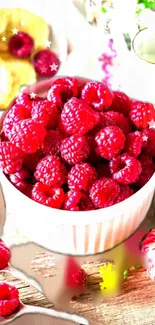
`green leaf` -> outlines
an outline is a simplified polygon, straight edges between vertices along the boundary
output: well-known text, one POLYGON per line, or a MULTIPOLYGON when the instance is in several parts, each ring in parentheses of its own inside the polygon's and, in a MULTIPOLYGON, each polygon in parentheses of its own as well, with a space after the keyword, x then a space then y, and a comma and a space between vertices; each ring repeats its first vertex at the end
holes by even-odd
POLYGON ((106 13, 107 13, 107 9, 104 7, 102 7, 101 10, 101 12, 106 13))

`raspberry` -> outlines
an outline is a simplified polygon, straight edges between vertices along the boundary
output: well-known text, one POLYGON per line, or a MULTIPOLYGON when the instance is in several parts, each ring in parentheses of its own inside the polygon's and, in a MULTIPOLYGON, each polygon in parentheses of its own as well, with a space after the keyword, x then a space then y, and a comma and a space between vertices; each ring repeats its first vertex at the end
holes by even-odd
POLYGON ((35 173, 34 175, 37 181, 42 182, 42 183, 51 187, 59 187, 65 183, 66 179, 66 170, 64 165, 60 158, 56 156, 49 155, 44 158, 37 164, 35 173))
POLYGON ((68 185, 70 189, 85 190, 87 191, 96 179, 97 176, 95 168, 93 167, 87 163, 80 163, 82 164, 78 164, 72 167, 71 170, 68 175, 68 185))
POLYGON ((100 120, 99 124, 101 125, 101 129, 102 128, 110 126, 116 126, 120 128, 123 132, 124 134, 128 134, 132 130, 132 126, 130 121, 128 117, 124 116, 124 115, 117 112, 111 111, 107 112, 101 112, 100 116, 100 120))
POLYGON ((28 186, 28 182, 31 176, 30 171, 29 173, 28 169, 22 168, 21 170, 15 173, 10 175, 9 179, 13 185, 21 191, 26 190, 28 186))
POLYGON ((140 155, 142 148, 143 142, 142 137, 140 132, 136 131, 137 132, 133 132, 127 135, 125 145, 125 150, 124 148, 125 152, 126 152, 132 156, 134 156, 136 158, 140 155))
POLYGON ((142 240, 140 246, 142 252, 144 253, 155 248, 155 229, 151 229, 142 240))
POLYGON ((3 282, 1 282, 0 285, 0 316, 4 317, 12 314, 17 308, 20 305, 19 294, 18 290, 13 286, 11 285, 9 285, 3 282))
POLYGON ((46 155, 58 155, 60 152, 60 146, 62 138, 62 136, 58 130, 49 130, 46 135, 44 139, 44 141, 42 147, 43 153, 46 155))
POLYGON ((69 134, 78 134, 83 135, 94 128, 94 127, 99 121, 99 113, 93 111, 89 105, 83 101, 76 98, 71 98, 64 106, 64 107, 61 114, 61 121, 63 125, 65 131, 69 134))
POLYGON ((34 172, 34 171, 36 168, 36 166, 41 159, 43 158, 43 153, 41 149, 38 149, 35 153, 31 154, 25 156, 24 163, 23 163, 25 167, 29 169, 30 171, 34 172))
POLYGON ((120 186, 112 179, 108 178, 104 178, 100 180, 98 180, 94 183, 90 189, 90 197, 95 208, 103 208, 108 207, 114 204, 114 202, 120 191, 120 186))
POLYGON ((46 100, 42 101, 37 101, 33 103, 32 108, 32 119, 36 122, 42 122, 46 128, 53 128, 56 126, 57 120, 59 116, 59 112, 56 106, 52 103, 49 101, 46 100))
POLYGON ((9 142, 0 142, 0 169, 7 174, 11 174, 15 172, 20 170, 22 166, 23 162, 23 153, 20 152, 22 151, 13 144, 9 142))
POLYGON ((73 165, 79 163, 80 163, 85 160, 86 160, 89 154, 90 150, 88 143, 85 136, 75 135, 73 135, 69 138, 64 138, 66 139, 62 140, 61 147, 61 157, 69 164, 73 165))
POLYGON ((22 151, 26 153, 35 153, 43 143, 45 135, 46 135, 46 131, 42 123, 38 122, 36 122, 30 119, 26 119, 15 124, 12 129, 11 132, 10 137, 10 141, 15 144, 16 144, 17 147, 21 148, 22 151))
POLYGON ((114 204, 120 203, 121 202, 133 195, 134 192, 132 188, 127 185, 120 185, 120 192, 116 198, 114 204))
POLYGON ((14 125, 20 121, 24 120, 30 117, 31 116, 30 113, 27 108, 20 104, 16 104, 10 109, 6 115, 6 116, 3 123, 3 129, 6 137, 7 136, 9 138, 11 132, 14 125))
POLYGON ((72 277, 75 283, 75 285, 79 287, 79 286, 83 286, 86 287, 87 283, 87 274, 84 269, 81 269, 77 270, 74 274, 73 272, 72 277))
POLYGON ((113 94, 108 87, 98 82, 88 82, 84 87, 81 94, 81 98, 84 100, 94 108, 94 109, 99 111, 107 109, 112 103, 113 98, 113 94))
POLYGON ((125 153, 112 159, 109 164, 113 179, 117 181, 118 183, 126 185, 129 184, 135 183, 138 179, 142 171, 141 163, 135 158, 131 156, 128 154, 125 153))
POLYGON ((56 54, 48 49, 43 49, 36 53, 33 59, 33 64, 35 69, 37 73, 40 77, 53 77, 57 72, 59 68, 60 63, 59 59, 56 54))
POLYGON ((10 261, 11 256, 10 249, 5 245, 3 241, 0 241, 0 270, 1 270, 5 269, 8 265, 10 261))
POLYGON ((108 109, 110 110, 128 115, 131 109, 131 106, 132 102, 130 98, 125 94, 122 92, 120 92, 114 91, 113 94, 114 95, 112 104, 110 108, 108 109))
POLYGON ((64 192, 62 188, 52 187, 50 187, 44 184, 38 182, 38 183, 35 184, 32 190, 32 199, 37 202, 42 204, 53 208, 60 209, 64 201, 64 192))
POLYGON ((30 57, 33 51, 34 47, 34 42, 31 36, 26 33, 22 32, 20 32, 16 35, 14 35, 10 38, 8 46, 9 46, 9 50, 11 54, 19 58, 25 58, 30 57))
POLYGON ((80 211, 87 211, 94 210, 93 204, 92 203, 88 195, 88 194, 83 191, 82 194, 80 201, 78 205, 80 211))
POLYGON ((66 210, 70 210, 75 207, 77 207, 77 206, 80 201, 82 194, 79 190, 73 189, 75 190, 71 190, 66 193, 66 196, 64 206, 63 208, 66 210))
POLYGON ((119 128, 115 126, 111 126, 100 130, 97 134, 95 138, 96 142, 98 146, 96 150, 96 152, 106 159, 111 159, 121 152, 124 147, 125 140, 125 136, 120 128, 119 128))
MULTIPOLYGON (((142 134, 143 138, 143 139, 147 139, 144 146, 145 147, 144 152, 147 155, 151 157, 155 157, 155 129, 147 129, 145 130, 144 130, 142 134)), ((144 142, 143 143, 144 145, 144 142)))
POLYGON ((132 104, 130 113, 129 114, 131 120, 135 126, 139 129, 144 129, 148 127, 148 123, 153 119, 154 121, 155 117, 155 109, 153 105, 153 104, 141 102, 139 101, 134 101, 132 104))
POLYGON ((48 93, 47 98, 55 104, 58 106, 56 107, 62 108, 65 102, 66 102, 73 97, 79 96, 78 95, 78 80, 74 78, 68 77, 66 78, 60 78, 54 81, 54 82, 51 88, 48 93))
POLYGON ((144 186, 149 180, 151 178, 155 171, 155 165, 151 157, 144 155, 142 155, 139 159, 140 162, 142 167, 142 171, 139 178, 137 182, 137 184, 140 188, 144 186))
POLYGON ((31 98, 30 94, 24 93, 25 92, 21 92, 15 100, 15 103, 23 106, 30 112, 31 112, 32 107, 33 103, 39 101, 43 101, 44 99, 38 96, 34 97, 36 98, 31 98))

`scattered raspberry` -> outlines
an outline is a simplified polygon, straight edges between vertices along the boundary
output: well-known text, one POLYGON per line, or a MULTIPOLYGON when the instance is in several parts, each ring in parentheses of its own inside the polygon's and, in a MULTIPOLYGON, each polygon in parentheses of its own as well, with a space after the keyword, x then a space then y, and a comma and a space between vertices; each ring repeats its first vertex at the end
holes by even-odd
POLYGON ((65 166, 59 157, 50 155, 42 159, 37 165, 36 170, 34 175, 37 181, 41 182, 46 185, 52 187, 60 187, 65 183, 66 179, 66 171, 65 166))
POLYGON ((17 35, 13 35, 10 39, 8 45, 10 53, 15 56, 19 58, 25 58, 30 57, 33 51, 34 47, 34 42, 31 36, 24 32, 18 32, 18 34, 17 35))
POLYGON ((144 140, 143 141, 143 145, 145 148, 143 152, 147 155, 151 157, 155 157, 155 129, 148 129, 144 130, 142 134, 143 138, 143 139, 148 139, 145 142, 145 146, 144 144, 144 140))
POLYGON ((97 153, 101 155, 103 158, 107 159, 111 159, 121 152, 124 147, 125 140, 125 136, 120 128, 119 128, 115 126, 111 126, 100 130, 97 134, 95 138, 96 142, 98 146, 96 150, 97 150, 97 153))
POLYGON ((15 173, 10 175, 9 179, 13 185, 21 191, 25 190, 26 188, 27 190, 28 184, 28 180, 29 182, 31 175, 27 168, 22 168, 21 170, 15 173))
POLYGON ((109 164, 105 162, 101 162, 103 163, 99 163, 96 167, 97 175, 99 179, 104 177, 109 178, 107 177, 111 177, 110 169, 109 168, 109 164))
POLYGON ((132 102, 130 98, 125 94, 123 92, 119 92, 115 91, 113 93, 114 95, 112 104, 110 108, 109 109, 113 111, 118 112, 123 114, 128 115, 131 109, 131 106, 132 102))
POLYGON ((29 169, 30 171, 34 172, 34 170, 35 170, 38 163, 43 157, 43 153, 41 149, 38 149, 35 153, 31 154, 25 156, 24 161, 24 163, 23 163, 25 167, 29 169))
POLYGON ((35 98, 31 98, 30 94, 29 94, 22 92, 21 92, 15 100, 15 104, 18 104, 24 106, 30 113, 32 108, 33 103, 39 101, 43 101, 44 99, 44 98, 37 96, 35 98))
POLYGON ((155 109, 153 105, 153 104, 141 102, 139 101, 134 101, 132 104, 130 113, 129 114, 131 120, 135 126, 139 129, 144 129, 148 127, 148 123, 153 119, 154 121, 155 117, 155 109))
POLYGON ((88 82, 84 87, 81 94, 81 98, 84 100, 89 104, 96 110, 101 111, 107 109, 112 103, 113 98, 113 94, 112 92, 108 87, 101 83, 97 82, 88 82))
POLYGON ((42 50, 41 50, 37 53, 35 55, 33 59, 33 64, 35 69, 37 73, 40 77, 53 77, 57 72, 59 68, 60 64, 59 58, 58 58, 56 54, 48 49, 44 49, 42 50))
POLYGON ((116 198, 114 203, 116 204, 121 202, 125 200, 131 196, 132 196, 134 192, 132 188, 127 185, 120 185, 120 192, 116 198))
POLYGON ((94 183, 90 189, 90 197, 95 208, 103 208, 108 207, 114 204, 114 202, 120 191, 120 186, 112 179, 108 178, 104 178, 100 180, 98 180, 94 183))
POLYGON ((58 130, 49 130, 46 135, 43 143, 42 148, 44 155, 58 155, 60 152, 60 145, 62 140, 62 136, 58 130))
POLYGON ((37 202, 39 203, 53 208, 60 209, 64 201, 64 192, 62 188, 52 187, 50 187, 44 184, 38 182, 38 183, 35 184, 32 190, 32 199, 37 202))
POLYGON ((31 115, 27 108, 22 105, 18 104, 15 104, 7 113, 3 123, 3 130, 6 136, 9 138, 10 134, 12 130, 12 127, 17 123, 23 120, 27 119, 31 117, 31 115))
POLYGON ((46 135, 46 131, 42 123, 33 121, 34 120, 29 119, 18 122, 14 125, 11 131, 10 137, 10 141, 18 147, 21 148, 22 151, 26 153, 35 153, 43 143, 45 135, 46 135))
POLYGON ((77 210, 78 207, 77 206, 80 201, 82 194, 79 190, 73 189, 75 190, 71 190, 66 193, 65 201, 63 209, 64 208, 66 210, 70 210, 76 207, 77 210))
POLYGON ((77 270, 74 274, 73 272, 72 277, 75 283, 78 287, 81 286, 86 287, 87 283, 87 274, 84 269, 81 269, 77 270))
POLYGON ((80 163, 82 164, 78 164, 72 167, 71 170, 68 175, 68 185, 70 189, 85 190, 89 190, 90 187, 96 179, 96 177, 97 177, 95 168, 90 165, 87 163, 80 163))
POLYGON ((145 237, 142 239, 140 247, 142 252, 144 253, 155 248, 155 229, 153 229, 148 232, 150 233, 147 233, 145 237))
POLYGON ((66 267, 64 281, 65 287, 75 289, 75 288, 78 289, 78 288, 81 289, 81 287, 85 287, 87 284, 87 275, 86 273, 77 262, 75 258, 71 256, 67 256, 69 257, 66 257, 66 267))
POLYGON ((116 126, 120 128, 123 132, 124 134, 128 134, 132 130, 132 126, 130 121, 128 117, 124 115, 117 112, 111 111, 107 112, 101 112, 100 115, 100 120, 99 124, 101 125, 101 129, 102 128, 110 126, 116 126))
POLYGON ((149 180, 151 178, 155 171, 155 165, 151 157, 144 155, 142 155, 139 159, 140 162, 142 167, 142 171, 139 178, 138 179, 137 184, 140 188, 144 186, 149 180))
POLYGON ((61 114, 61 120, 64 128, 67 133, 72 135, 73 134, 77 134, 75 133, 82 135, 93 129, 95 125, 99 122, 99 113, 93 111, 88 104, 83 101, 76 98, 71 98, 64 106, 64 107, 61 114))
POLYGON ((134 156, 136 158, 140 155, 142 148, 143 142, 141 134, 139 131, 135 131, 137 132, 133 132, 127 135, 125 145, 125 150, 124 148, 125 152, 126 152, 132 156, 134 156))
POLYGON ((75 135, 73 135, 69 138, 64 138, 66 139, 62 140, 61 147, 61 156, 67 163, 72 165, 83 162, 83 161, 87 159, 89 154, 90 150, 87 140, 85 136, 75 135))
POLYGON ((59 116, 59 112, 55 104, 54 104, 49 101, 45 100, 43 101, 37 101, 33 103, 32 110, 32 119, 36 122, 42 122, 46 128, 53 128, 55 127, 59 116))
POLYGON ((8 265, 10 261, 11 256, 10 249, 5 245, 3 241, 0 241, 0 270, 1 270, 5 269, 8 265))
POLYGON ((65 103, 70 99, 73 97, 79 96, 78 95, 78 80, 74 78, 68 77, 66 78, 60 78, 54 81, 54 82, 51 88, 48 93, 47 98, 60 108, 62 108, 64 104, 65 103))
POLYGON ((20 152, 22 151, 13 144, 9 142, 0 142, 0 169, 7 174, 11 174, 14 173, 22 168, 23 160, 23 153, 20 152))
POLYGON ((112 159, 109 164, 113 179, 120 183, 125 185, 135 183, 138 179, 142 171, 141 163, 135 158, 125 153, 112 159))
POLYGON ((3 282, 0 282, 0 316, 4 317, 12 314, 17 308, 20 305, 19 294, 18 290, 13 286, 11 285, 9 285, 3 282))

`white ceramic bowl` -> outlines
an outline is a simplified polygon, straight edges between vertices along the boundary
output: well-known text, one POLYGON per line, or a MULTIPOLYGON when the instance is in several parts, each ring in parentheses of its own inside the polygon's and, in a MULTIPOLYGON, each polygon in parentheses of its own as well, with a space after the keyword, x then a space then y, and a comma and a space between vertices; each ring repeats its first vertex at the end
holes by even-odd
MULTIPOLYGON (((151 204, 154 192, 155 182, 155 173, 146 185, 131 197, 124 201, 116 205, 106 208, 98 210, 77 212, 73 211, 65 211, 50 208, 33 201, 24 195, 11 184, 3 173, 0 174, 0 179, 5 200, 7 212, 15 218, 16 224, 21 233, 26 236, 28 240, 42 246, 47 249, 66 254, 68 253, 74 255, 83 255, 94 254, 105 251, 112 248, 126 239, 138 228, 145 217, 151 204)), ((53 82, 52 80, 45 80, 27 88, 27 92, 31 93, 33 91, 39 95, 45 95, 53 82)), ((83 79, 79 79, 82 83, 83 83, 83 79)))

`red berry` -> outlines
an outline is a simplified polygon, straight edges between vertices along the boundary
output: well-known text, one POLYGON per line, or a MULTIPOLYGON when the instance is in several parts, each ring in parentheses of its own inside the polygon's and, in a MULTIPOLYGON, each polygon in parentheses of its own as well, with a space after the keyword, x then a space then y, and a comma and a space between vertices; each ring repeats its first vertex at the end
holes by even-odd
POLYGON ((18 291, 14 286, 6 284, 6 283, 1 282, 0 285, 0 316, 4 317, 9 315, 13 314, 14 311, 19 307, 20 303, 19 297, 19 293, 18 291))
POLYGON ((113 98, 113 94, 108 87, 101 83, 97 82, 88 82, 83 88, 81 95, 81 98, 87 102, 89 104, 96 110, 101 111, 107 109, 112 103, 113 98))
POLYGON ((18 32, 18 34, 17 35, 13 35, 10 39, 8 44, 10 53, 15 56, 19 58, 25 58, 30 57, 33 51, 34 47, 34 42, 31 36, 24 32, 18 32))
POLYGON ((124 134, 128 134, 132 130, 132 126, 130 121, 128 117, 121 114, 117 112, 111 111, 107 112, 101 112, 100 116, 100 120, 99 124, 101 125, 101 129, 102 128, 110 126, 117 126, 122 130, 124 134))
POLYGON ((12 129, 9 137, 11 142, 15 144, 16 144, 17 147, 21 148, 22 151, 26 153, 35 153, 43 143, 45 135, 46 135, 46 131, 42 123, 33 121, 32 119, 27 119, 19 122, 14 125, 12 129))
POLYGON ((99 113, 93 111, 89 105, 83 101, 73 97, 65 104, 61 114, 61 121, 65 130, 68 134, 77 134, 75 133, 82 135, 93 129, 95 125, 99 122, 99 113))
POLYGON ((140 162, 142 167, 142 171, 137 181, 137 185, 141 188, 142 187, 147 183, 154 173, 155 171, 155 165, 151 157, 144 155, 142 155, 139 159, 140 162))
POLYGON ((5 245, 3 241, 0 241, 0 270, 1 270, 5 269, 8 265, 10 261, 11 256, 10 249, 5 245))
POLYGON ((62 140, 62 136, 58 130, 49 130, 46 135, 44 139, 44 141, 42 147, 43 153, 46 155, 58 155, 60 152, 60 145, 62 140))
POLYGON ((94 210, 93 204, 92 203, 90 199, 88 194, 83 191, 82 190, 81 197, 81 198, 78 205, 80 211, 87 211, 94 210))
POLYGON ((149 156, 151 157, 155 157, 155 129, 147 129, 143 131, 142 134, 143 139, 147 139, 145 141, 145 145, 144 145, 144 141, 143 143, 144 147, 145 147, 144 149, 144 153, 149 156))
POLYGON ((21 170, 15 173, 10 175, 9 179, 13 185, 21 191, 26 190, 28 186, 28 182, 31 176, 30 171, 29 173, 28 169, 22 168, 21 170))
POLYGON ((96 177, 97 177, 95 168, 93 167, 87 163, 80 163, 82 164, 78 164, 72 167, 71 170, 68 175, 68 185, 70 189, 83 190, 87 191, 96 179, 96 177))
POLYGON ((154 120, 155 118, 155 109, 153 105, 153 104, 141 102, 139 101, 134 101, 132 104, 130 113, 129 114, 131 120, 135 126, 139 129, 144 129, 148 127, 149 125, 148 123, 152 120, 154 120))
POLYGON ((47 95, 47 98, 55 104, 58 106, 56 107, 62 108, 64 104, 65 103, 70 99, 73 97, 77 97, 78 95, 78 80, 74 78, 68 77, 66 78, 60 78, 54 81, 52 86, 49 91, 47 95))
POLYGON ((87 275, 85 271, 80 266, 77 262, 75 258, 71 256, 68 256, 66 259, 66 266, 64 282, 65 283, 65 287, 75 289, 83 289, 80 287, 83 287, 87 285, 87 275))
POLYGON ((65 201, 63 209, 68 210, 70 210, 76 207, 77 207, 77 206, 80 201, 82 193, 78 190, 74 189, 75 190, 69 190, 66 194, 65 201))
POLYGON ((86 160, 89 154, 90 150, 86 137, 82 135, 73 135, 69 138, 64 138, 66 139, 62 140, 61 147, 61 157, 69 164, 73 165, 79 163, 80 163, 85 160, 86 160))
POLYGON ((24 162, 24 166, 28 168, 30 171, 34 171, 36 168, 36 166, 38 163, 43 157, 43 153, 41 149, 38 149, 35 153, 29 154, 25 156, 24 162))
POLYGON ((52 103, 49 101, 46 100, 42 101, 37 101, 33 103, 32 108, 32 119, 36 122, 42 122, 46 128, 53 128, 56 126, 57 120, 59 116, 59 112, 56 106, 52 103))
POLYGON ((82 286, 86 287, 87 283, 87 274, 84 269, 81 269, 77 270, 74 274, 73 272, 72 277, 74 281, 77 286, 82 286))
POLYGON ((59 68, 60 63, 59 59, 56 54, 48 49, 45 49, 41 50, 37 53, 35 55, 33 59, 33 64, 35 69, 37 73, 40 77, 53 77, 57 72, 59 68))
POLYGON ((143 238, 140 246, 141 250, 143 253, 153 249, 154 251, 155 245, 155 229, 151 229, 153 230, 150 230, 148 234, 143 238))
POLYGON ((15 124, 23 120, 27 119, 31 117, 31 115, 27 108, 24 106, 20 104, 15 104, 7 113, 3 123, 3 128, 5 135, 5 136, 9 137, 13 127, 15 124))
POLYGON ((43 101, 44 99, 38 96, 35 96, 35 98, 31 98, 31 94, 26 94, 28 93, 21 92, 15 100, 15 104, 18 104, 23 106, 30 112, 31 112, 32 106, 34 102, 41 101, 41 100, 43 101))
POLYGON ((35 176, 36 180, 48 186, 53 187, 60 187, 65 183, 66 179, 66 170, 64 165, 60 158, 56 156, 49 155, 44 158, 37 164, 36 169, 34 176, 35 176))
POLYGON ((13 144, 9 142, 0 142, 0 169, 7 174, 10 174, 15 173, 15 172, 20 170, 22 166, 23 162, 23 154, 19 148, 18 148, 13 144))
POLYGON ((122 92, 114 91, 113 93, 114 95, 112 104, 110 108, 109 109, 116 112, 122 113, 126 115, 128 115, 131 109, 131 106, 132 102, 130 98, 125 94, 122 92))
POLYGON ((136 131, 137 132, 133 132, 127 135, 125 145, 125 152, 129 153, 130 155, 135 157, 136 158, 140 155, 142 148, 143 142, 142 137, 140 132, 136 131))
POLYGON ((112 179, 108 178, 105 178, 98 180, 94 183, 90 189, 90 197, 95 208, 103 208, 108 207, 114 204, 114 202, 120 191, 120 186, 112 179))
POLYGON ((131 196, 132 196, 134 192, 132 188, 127 185, 120 185, 120 192, 116 198, 114 203, 116 204, 121 202, 125 200, 131 196))
POLYGON ((64 192, 62 188, 52 187, 50 187, 44 184, 38 182, 38 183, 35 184, 32 190, 32 199, 37 202, 39 203, 53 208, 60 209, 64 201, 64 192))
POLYGON ((111 159, 121 152, 124 147, 125 140, 125 136, 120 128, 119 128, 115 126, 111 126, 100 130, 97 134, 95 138, 96 142, 98 147, 97 146, 96 152, 106 159, 111 159))
POLYGON ((138 179, 142 171, 141 163, 135 158, 131 156, 128 154, 125 153, 121 155, 113 158, 110 162, 109 164, 111 173, 114 180, 116 180, 118 183, 126 185, 129 184, 135 183, 138 179))

